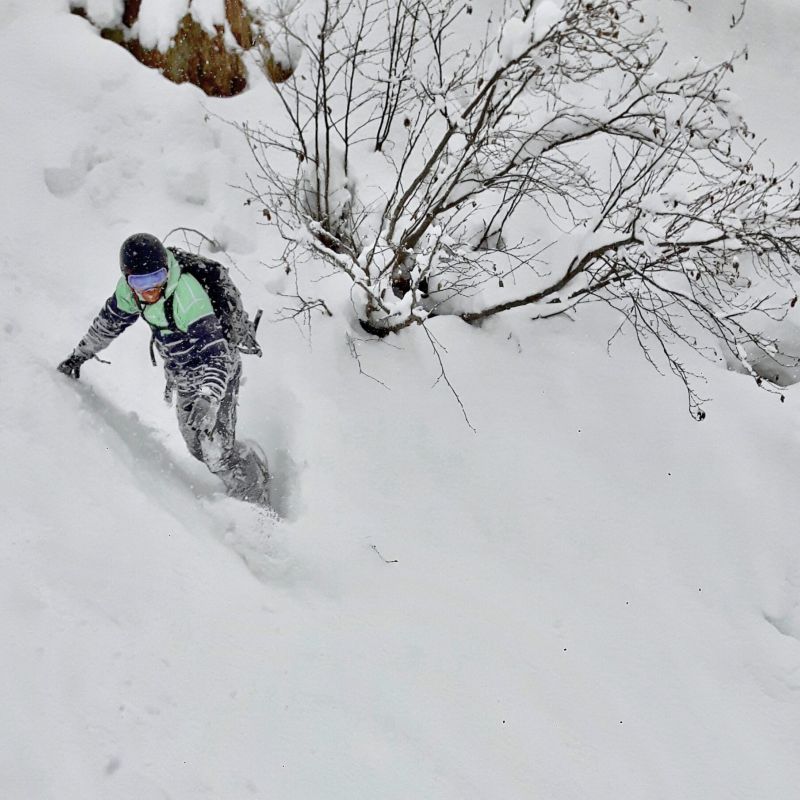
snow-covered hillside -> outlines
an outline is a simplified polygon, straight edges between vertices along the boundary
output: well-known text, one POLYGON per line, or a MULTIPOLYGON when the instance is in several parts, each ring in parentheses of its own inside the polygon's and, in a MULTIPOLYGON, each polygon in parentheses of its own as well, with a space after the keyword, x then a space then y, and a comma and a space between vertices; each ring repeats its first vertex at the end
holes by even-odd
MULTIPOLYGON (((424 329, 373 342, 353 323, 345 295, 308 328, 277 321, 292 285, 266 265, 280 246, 235 188, 252 166, 243 140, 221 120, 256 119, 275 113, 273 95, 261 81, 233 100, 210 100, 193 86, 169 84, 68 12, 66 0, 0 0, 0 95, 4 190, 0 230, 0 445, 4 466, 0 480, 0 635, 0 796, 14 800, 236 800, 240 798, 428 800, 640 800, 791 800, 800 787, 800 495, 800 399, 792 387, 780 398, 755 389, 749 379, 706 365, 707 421, 692 422, 679 381, 658 375, 624 336, 606 351, 615 320, 599 309, 533 323, 523 314, 497 316, 478 330, 451 318, 429 323, 447 378, 424 329), (77 385, 55 371, 115 285, 119 243, 138 229, 164 235, 174 228, 194 228, 220 240, 234 257, 248 309, 264 308, 263 359, 246 359, 239 432, 262 443, 275 469, 281 521, 223 496, 215 479, 186 453, 147 352, 148 330, 137 324, 102 355, 112 363, 88 362, 77 385)), ((797 62, 777 72, 766 56, 794 55, 792 5, 773 0, 728 37, 773 37, 771 53, 755 47, 739 90, 756 129, 776 140, 776 159, 788 159, 794 136, 785 126, 797 62)), ((684 47, 707 41, 712 19, 701 9, 684 47)))

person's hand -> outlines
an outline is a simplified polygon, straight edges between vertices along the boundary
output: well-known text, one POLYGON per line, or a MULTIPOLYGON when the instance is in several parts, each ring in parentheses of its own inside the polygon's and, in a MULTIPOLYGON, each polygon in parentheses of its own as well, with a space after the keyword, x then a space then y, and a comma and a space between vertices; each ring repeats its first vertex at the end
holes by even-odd
POLYGON ((200 394, 194 401, 187 417, 187 424, 194 430, 205 433, 209 433, 214 429, 219 409, 220 401, 214 396, 207 394, 200 394))
POLYGON ((70 356, 59 364, 57 369, 64 374, 75 380, 79 379, 81 367, 87 358, 74 352, 70 356))

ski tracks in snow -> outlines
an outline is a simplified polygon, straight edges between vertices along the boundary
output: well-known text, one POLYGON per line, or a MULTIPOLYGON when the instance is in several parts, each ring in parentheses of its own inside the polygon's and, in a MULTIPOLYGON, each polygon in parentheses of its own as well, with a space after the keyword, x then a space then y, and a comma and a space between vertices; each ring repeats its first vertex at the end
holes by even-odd
MULTIPOLYGON (((266 582, 285 576, 292 568, 285 546, 286 523, 283 515, 290 506, 292 484, 297 472, 287 451, 279 450, 272 458, 276 510, 229 498, 216 488, 216 478, 200 471, 192 472, 188 452, 183 463, 171 453, 165 432, 143 422, 136 412, 122 410, 113 401, 86 382, 75 382, 73 386, 79 397, 82 406, 92 418, 95 431, 118 456, 121 463, 147 498, 154 499, 190 531, 206 530, 238 555, 257 579, 266 582)), ((55 379, 63 383, 70 380, 57 375, 55 379)))
POLYGON ((274 510, 224 497, 204 500, 203 505, 214 524, 213 529, 214 535, 239 556, 253 575, 262 582, 271 582, 287 576, 291 572, 293 563, 286 550, 286 525, 274 510))

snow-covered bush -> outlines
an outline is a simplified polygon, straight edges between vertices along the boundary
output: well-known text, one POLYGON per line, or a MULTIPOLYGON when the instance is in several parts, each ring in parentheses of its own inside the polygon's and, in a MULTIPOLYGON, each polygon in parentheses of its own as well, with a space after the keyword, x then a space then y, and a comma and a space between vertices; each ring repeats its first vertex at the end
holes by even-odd
POLYGON ((716 356, 718 340, 734 353, 755 349, 777 357, 774 341, 746 323, 757 312, 778 316, 789 307, 800 244, 800 203, 791 172, 777 174, 766 164, 725 82, 735 62, 666 64, 665 44, 656 23, 648 21, 639 0, 528 0, 487 21, 476 20, 478 3, 429 0, 310 0, 302 7, 282 7, 263 22, 296 71, 289 81, 276 87, 287 119, 244 129, 261 170, 249 181, 253 198, 287 241, 286 262, 295 269, 311 252, 351 279, 353 304, 364 328, 378 334, 397 331, 437 314, 454 314, 471 323, 523 306, 533 317, 553 315, 587 301, 602 301, 616 307, 653 363, 666 363, 687 385, 692 413, 703 416, 682 353, 686 347, 716 356), (773 288, 759 295, 747 290, 758 274, 773 288))

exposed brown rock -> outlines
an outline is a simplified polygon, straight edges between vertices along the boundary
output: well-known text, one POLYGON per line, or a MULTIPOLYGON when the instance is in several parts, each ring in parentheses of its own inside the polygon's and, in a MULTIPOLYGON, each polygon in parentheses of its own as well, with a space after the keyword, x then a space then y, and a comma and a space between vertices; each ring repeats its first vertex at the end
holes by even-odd
MULTIPOLYGON (((165 77, 176 83, 191 82, 211 96, 232 96, 244 90, 247 84, 247 73, 239 53, 228 50, 225 45, 223 28, 218 26, 214 35, 209 34, 188 14, 183 17, 167 53, 143 47, 137 39, 130 36, 130 29, 138 18, 142 0, 125 0, 121 27, 101 29, 101 35, 125 48, 142 63, 149 67, 159 69, 165 77)), ((225 0, 226 17, 231 31, 238 45, 245 51, 257 45, 262 49, 265 74, 276 83, 286 80, 293 72, 275 60, 264 37, 255 29, 253 21, 242 0, 225 0)), ((89 18, 84 8, 77 6, 72 9, 74 13, 89 18)))
POLYGON ((262 61, 264 71, 268 78, 274 83, 281 83, 287 80, 294 72, 293 68, 287 67, 275 58, 267 41, 262 39, 261 43, 262 61))
POLYGON ((142 0, 125 0, 123 15, 123 24, 127 27, 131 27, 135 22, 137 20, 142 0))
POLYGON ((255 39, 251 17, 245 8, 242 0, 226 0, 225 5, 226 15, 231 31, 239 46, 246 50, 252 48, 255 43, 255 39))

